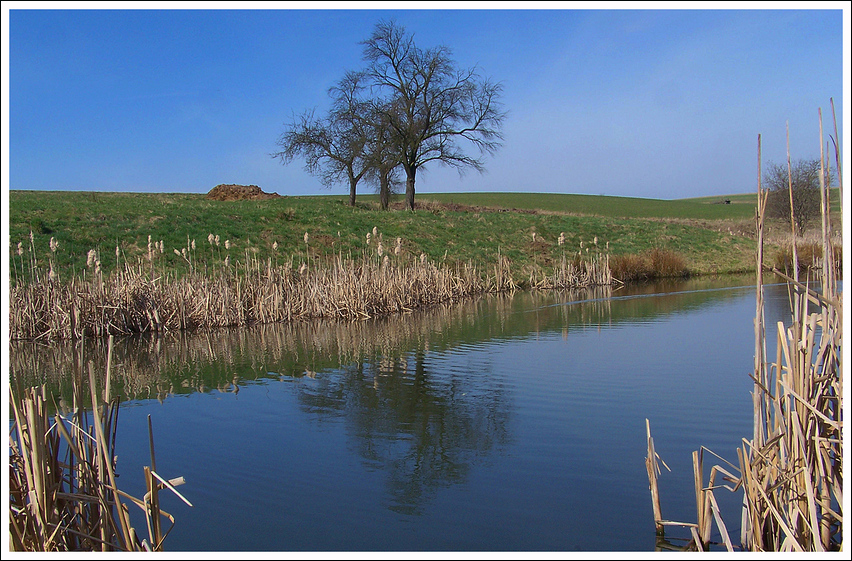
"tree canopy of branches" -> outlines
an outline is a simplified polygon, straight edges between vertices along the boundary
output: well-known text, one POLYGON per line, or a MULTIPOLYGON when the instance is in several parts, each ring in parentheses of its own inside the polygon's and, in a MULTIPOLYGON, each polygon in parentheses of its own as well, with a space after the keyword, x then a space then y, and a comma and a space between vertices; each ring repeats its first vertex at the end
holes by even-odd
POLYGON ((354 206, 357 183, 364 179, 378 184, 382 208, 388 208, 389 192, 396 181, 396 169, 402 166, 406 177, 406 206, 414 210, 415 181, 418 169, 433 160, 455 168, 461 173, 469 168, 484 172, 484 155, 494 154, 501 145, 501 128, 506 115, 501 108, 502 85, 479 76, 476 68, 460 69, 451 58, 450 50, 443 46, 425 50, 414 45, 414 37, 394 22, 381 21, 377 24, 370 38, 362 42, 367 69, 348 72, 329 92, 333 106, 325 118, 316 118, 313 111, 306 112, 289 124, 278 140, 279 151, 271 155, 287 163, 298 157, 304 157, 307 171, 318 176, 325 186, 348 179, 350 190, 350 205, 354 206), (479 152, 473 155, 464 149, 471 147, 479 152))
POLYGON ((501 109, 500 98, 502 86, 478 75, 475 68, 459 69, 451 58, 450 50, 443 46, 425 50, 414 45, 414 38, 393 21, 382 21, 377 24, 371 37, 364 42, 364 59, 368 62, 367 75, 374 91, 385 99, 386 114, 399 160, 406 174, 406 205, 413 210, 417 169, 432 160, 458 168, 460 172, 469 167, 481 172, 485 169, 481 157, 472 156, 459 147, 457 141, 464 138, 478 148, 480 155, 493 154, 500 146, 502 123, 506 115, 501 109))
MULTIPOLYGON (((820 163, 818 159, 812 160, 800 160, 789 166, 770 163, 762 181, 769 191, 766 210, 768 217, 775 218, 790 219, 791 189, 792 185, 793 220, 798 233, 803 233, 810 222, 819 216, 821 212, 820 179, 820 163)), ((824 184, 830 185, 829 177, 824 184)))

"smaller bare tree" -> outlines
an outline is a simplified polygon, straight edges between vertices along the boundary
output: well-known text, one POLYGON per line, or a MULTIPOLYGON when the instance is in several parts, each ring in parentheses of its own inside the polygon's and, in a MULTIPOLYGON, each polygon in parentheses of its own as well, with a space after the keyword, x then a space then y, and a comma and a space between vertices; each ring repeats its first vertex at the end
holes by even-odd
POLYGON ((282 149, 270 155, 286 164, 299 157, 304 157, 306 170, 313 175, 318 176, 321 182, 328 187, 345 179, 349 182, 349 206, 355 206, 357 185, 371 169, 371 164, 366 157, 367 141, 369 137, 368 122, 363 118, 370 105, 360 99, 359 94, 362 89, 359 73, 349 72, 336 85, 328 90, 333 102, 329 114, 323 118, 316 118, 313 110, 305 112, 286 126, 276 143, 282 149))
MULTIPOLYGON (((767 217, 774 218, 790 219, 791 189, 792 185, 793 220, 797 230, 797 235, 803 233, 811 221, 820 216, 821 211, 820 182, 820 163, 818 159, 812 160, 801 160, 790 166, 788 174, 788 166, 770 163, 767 170, 764 174, 763 182, 769 193, 766 209, 767 217)), ((830 185, 830 178, 826 178, 826 185, 830 185)))

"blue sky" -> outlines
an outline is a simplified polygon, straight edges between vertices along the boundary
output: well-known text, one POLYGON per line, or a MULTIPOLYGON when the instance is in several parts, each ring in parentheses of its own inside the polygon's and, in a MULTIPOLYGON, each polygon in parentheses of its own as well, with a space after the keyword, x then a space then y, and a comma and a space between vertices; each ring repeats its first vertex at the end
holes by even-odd
POLYGON ((327 109, 327 89, 348 70, 363 67, 361 44, 380 19, 394 19, 413 34, 418 47, 449 46, 459 67, 478 66, 482 74, 503 83, 506 117, 503 146, 496 156, 486 158, 486 174, 458 172, 433 163, 417 174, 417 192, 498 191, 582 193, 669 199, 750 192, 756 189, 758 133, 763 137, 763 161, 786 162, 786 125, 789 121, 792 159, 819 157, 818 108, 822 108, 826 135, 832 127, 829 99, 833 96, 842 128, 847 118, 849 43, 843 29, 846 3, 771 3, 796 9, 726 9, 743 3, 703 3, 712 10, 670 9, 611 10, 608 3, 354 4, 359 9, 340 9, 341 4, 308 4, 332 9, 292 9, 306 4, 238 4, 272 9, 163 10, 125 9, 172 6, 168 3, 113 3, 114 10, 44 10, 41 3, 4 3, 4 112, 4 184, 7 189, 76 190, 205 193, 220 183, 254 184, 281 195, 346 194, 345 184, 328 190, 297 161, 285 166, 270 156, 287 121, 308 108, 327 109), (471 8, 497 5, 502 9, 439 9, 461 5, 471 8), (414 5, 428 9, 396 9, 414 5))

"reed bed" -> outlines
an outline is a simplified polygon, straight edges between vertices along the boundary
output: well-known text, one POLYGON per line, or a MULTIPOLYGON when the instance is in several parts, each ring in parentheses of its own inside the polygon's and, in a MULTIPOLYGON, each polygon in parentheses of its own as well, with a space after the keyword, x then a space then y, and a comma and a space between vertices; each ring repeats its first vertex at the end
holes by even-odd
MULTIPOLYGON (((743 439, 736 465, 719 457, 704 447, 693 453, 697 523, 669 522, 662 519, 658 502, 654 503, 655 524, 660 535, 667 525, 687 527, 692 537, 685 549, 707 550, 714 523, 722 545, 731 552, 735 548, 713 493, 722 488, 744 492, 741 518, 740 549, 752 551, 812 552, 839 551, 843 549, 843 422, 842 297, 838 286, 836 254, 830 238, 831 229, 827 192, 821 176, 822 223, 819 253, 819 279, 801 281, 798 266, 787 272, 774 268, 770 269, 787 280, 790 306, 790 321, 777 323, 777 348, 774 362, 770 362, 766 352, 767 328, 764 318, 763 281, 764 268, 763 231, 767 194, 758 180, 757 231, 758 235, 755 340, 754 388, 752 393, 754 412, 753 435, 743 439), (711 466, 709 479, 705 481, 704 452, 712 454, 723 463, 711 466)), ((648 428, 648 472, 653 495, 657 485, 656 456, 648 428)), ((835 142, 836 169, 841 170, 839 145, 835 142)), ((791 264, 800 260, 794 243, 791 264)), ((825 153, 821 150, 823 170, 827 164, 825 153)), ((758 166, 760 170, 760 140, 758 136, 758 166)), ((822 136, 822 118, 820 110, 820 132, 822 136)))
MULTIPOLYGON (((111 398, 110 371, 107 367, 102 393, 98 389, 94 369, 89 362, 89 384, 92 407, 90 418, 83 406, 83 376, 77 362, 73 410, 65 416, 50 413, 45 388, 13 388, 11 399, 14 418, 10 433, 9 522, 10 550, 15 551, 162 551, 164 539, 174 525, 174 517, 159 508, 158 490, 168 489, 190 504, 174 487, 183 483, 183 478, 164 480, 156 471, 151 421, 149 416, 149 442, 151 449, 151 466, 145 466, 144 471, 148 493, 141 500, 120 490, 116 484, 115 436, 118 421, 119 397, 111 398), (144 510, 148 528, 148 538, 142 539, 131 525, 128 506, 122 498, 144 510), (164 532, 162 517, 173 525, 164 532)), ((108 349, 112 352, 112 337, 108 349)))
MULTIPOLYGON (((315 258, 309 251, 310 237, 305 233, 306 251, 281 262, 271 257, 262 262, 247 251, 242 259, 232 259, 228 240, 223 260, 211 270, 200 271, 195 264, 195 243, 188 240, 187 247, 173 252, 185 262, 186 272, 171 272, 154 264, 163 247, 149 242, 149 262, 141 261, 105 275, 100 269, 97 254, 90 254, 91 268, 84 274, 64 281, 31 265, 28 282, 16 282, 10 289, 10 338, 15 339, 57 339, 249 325, 321 318, 355 320, 409 312, 482 293, 512 291, 520 286, 511 276, 511 261, 499 253, 492 272, 471 263, 435 263, 422 255, 405 255, 401 238, 385 250, 379 232, 367 236, 368 249, 358 258, 340 254, 328 259, 315 258)), ((612 281, 606 261, 594 257, 564 261, 550 277, 540 270, 530 276, 533 286, 543 288, 578 288, 608 284, 612 281)), ((220 244, 211 242, 211 251, 221 258, 220 244)))

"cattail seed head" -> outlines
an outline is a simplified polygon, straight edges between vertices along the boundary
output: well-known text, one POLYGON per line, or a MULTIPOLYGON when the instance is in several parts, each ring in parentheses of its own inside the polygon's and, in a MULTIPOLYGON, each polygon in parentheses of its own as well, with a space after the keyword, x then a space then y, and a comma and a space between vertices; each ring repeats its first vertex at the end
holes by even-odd
POLYGON ((59 244, 54 238, 55 237, 51 237, 49 243, 51 252, 55 252, 59 244))
POLYGON ((367 245, 370 245, 371 243, 371 233, 368 232, 366 235, 366 241, 367 245))
POLYGON ((227 255, 224 262, 225 267, 228 267, 230 263, 230 257, 231 256, 227 255))
POLYGON ((164 241, 162 240, 160 240, 159 245, 159 250, 162 255, 164 252, 164 241))
POLYGON ((87 255, 87 265, 88 267, 92 267, 95 263, 96 257, 96 250, 94 249, 90 249, 87 255))
POLYGON ((218 247, 219 245, 220 240, 220 236, 219 235, 215 235, 214 240, 215 245, 218 247))
POLYGON ((564 245, 565 241, 565 237, 564 232, 561 232, 558 239, 558 245, 560 246, 564 245))
POLYGON ((276 240, 273 244, 272 249, 273 247, 273 251, 277 251, 278 247, 278 244, 276 240))
POLYGON ((596 247, 598 243, 598 238, 599 237, 595 236, 593 242, 596 247))
POLYGON ((118 259, 120 256, 120 249, 118 245, 117 245, 115 250, 116 258, 118 259))
POLYGON ((181 252, 177 249, 174 249, 173 251, 176 255, 180 257, 181 256, 181 252))
POLYGON ((23 249, 22 242, 18 242, 17 247, 17 252, 19 256, 23 254, 23 249))
POLYGON ((534 232, 532 232, 532 241, 535 242, 536 240, 536 233, 534 232))
POLYGON ((305 232, 304 237, 304 243, 307 244, 309 243, 309 233, 307 232, 305 232))
POLYGON ((374 237, 378 236, 378 232, 377 227, 374 226, 372 230, 372 234, 374 237))
POLYGON ((181 254, 185 260, 187 258, 186 249, 187 248, 182 248, 181 250, 181 254))
POLYGON ((229 240, 225 240, 224 245, 225 245, 225 249, 228 250, 230 249, 230 242, 229 240))
POLYGON ((421 253, 420 256, 420 260, 422 264, 425 264, 427 259, 427 257, 425 253, 421 253))
POLYGON ((379 257, 382 257, 383 253, 383 246, 381 242, 379 242, 377 248, 377 252, 379 257))
POLYGON ((194 251, 196 248, 196 243, 194 238, 191 242, 191 249, 194 251))
POLYGON ((214 242, 214 237, 212 233, 209 233, 207 239, 210 245, 212 246, 214 242))

